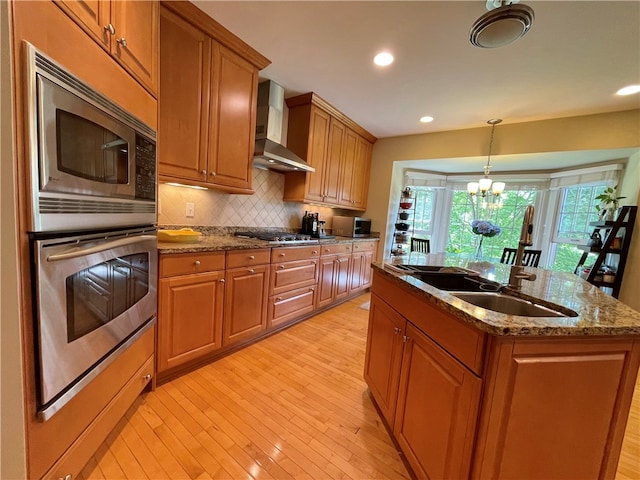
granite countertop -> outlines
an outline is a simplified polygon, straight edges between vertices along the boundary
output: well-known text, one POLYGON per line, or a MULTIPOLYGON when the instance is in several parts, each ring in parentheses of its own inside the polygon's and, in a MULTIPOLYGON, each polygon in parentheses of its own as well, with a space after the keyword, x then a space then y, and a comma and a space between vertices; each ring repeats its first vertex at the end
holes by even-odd
POLYGON ((371 237, 360 237, 356 238, 346 237, 339 237, 318 239, 314 242, 299 244, 293 244, 286 242, 275 244, 262 240, 234 236, 222 234, 208 234, 204 233, 198 242, 190 243, 158 242, 157 246, 159 254, 190 253, 232 250, 249 249, 268 248, 286 246, 295 246, 316 245, 338 243, 346 243, 366 241, 379 240, 379 238, 371 237))
POLYGON ((402 264, 459 266, 478 272, 483 278, 503 284, 508 283, 510 265, 481 262, 445 254, 413 254, 391 258, 382 263, 374 263, 374 269, 389 279, 410 291, 437 305, 453 315, 481 330, 493 335, 532 336, 570 336, 627 335, 640 336, 640 312, 631 308, 574 274, 538 268, 525 267, 525 271, 535 273, 538 279, 532 281, 523 280, 521 292, 509 292, 517 296, 560 311, 574 311, 578 316, 556 317, 528 317, 504 314, 481 308, 454 297, 450 292, 437 289, 409 275, 399 273, 387 265, 402 264))

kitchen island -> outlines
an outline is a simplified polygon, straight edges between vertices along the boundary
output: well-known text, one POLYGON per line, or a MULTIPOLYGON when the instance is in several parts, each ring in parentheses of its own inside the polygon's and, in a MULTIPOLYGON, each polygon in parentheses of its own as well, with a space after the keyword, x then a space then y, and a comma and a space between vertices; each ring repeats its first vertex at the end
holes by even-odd
MULTIPOLYGON (((457 292, 440 290, 388 264, 375 264, 364 376, 373 398, 406 460, 418 478, 568 478, 614 478, 640 361, 640 314, 572 274, 532 268, 525 271, 538 275, 536 281, 524 282, 520 292, 507 292, 560 312, 558 317, 531 317, 511 315, 480 308, 453 295, 457 292)), ((410 258, 395 257, 390 263, 462 267, 479 273, 481 277, 501 285, 508 281, 510 267, 445 255, 414 255, 410 258)))

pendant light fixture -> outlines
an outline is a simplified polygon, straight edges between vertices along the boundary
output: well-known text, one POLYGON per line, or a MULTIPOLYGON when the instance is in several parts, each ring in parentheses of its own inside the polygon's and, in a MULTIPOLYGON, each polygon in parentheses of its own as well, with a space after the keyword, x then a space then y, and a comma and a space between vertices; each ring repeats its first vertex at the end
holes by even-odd
POLYGON ((500 196, 503 192, 506 186, 504 182, 493 182, 489 177, 491 165, 490 165, 495 126, 503 121, 500 119, 491 119, 486 122, 491 126, 491 132, 487 162, 484 168, 484 177, 477 182, 469 182, 467 185, 467 190, 472 199, 477 196, 482 199, 482 206, 486 207, 490 205, 498 209, 501 205, 500 196))
POLYGON ((520 0, 486 0, 486 7, 489 11, 476 20, 470 31, 470 41, 472 45, 483 48, 494 48, 507 45, 515 41, 525 35, 531 28, 535 17, 532 8, 526 5, 517 3, 520 0))

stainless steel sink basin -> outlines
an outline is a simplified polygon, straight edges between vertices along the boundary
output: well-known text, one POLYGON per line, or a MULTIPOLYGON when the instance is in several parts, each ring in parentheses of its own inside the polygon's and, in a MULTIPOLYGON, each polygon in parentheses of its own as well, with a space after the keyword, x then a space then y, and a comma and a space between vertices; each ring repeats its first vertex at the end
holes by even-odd
POLYGON ((574 311, 569 314, 548 308, 517 297, 501 293, 489 292, 460 292, 451 294, 464 301, 485 309, 511 315, 535 317, 573 317, 578 315, 574 311))
POLYGON ((448 291, 478 292, 489 291, 496 291, 500 288, 499 284, 484 279, 476 275, 467 275, 463 273, 411 273, 410 275, 438 289, 448 291))

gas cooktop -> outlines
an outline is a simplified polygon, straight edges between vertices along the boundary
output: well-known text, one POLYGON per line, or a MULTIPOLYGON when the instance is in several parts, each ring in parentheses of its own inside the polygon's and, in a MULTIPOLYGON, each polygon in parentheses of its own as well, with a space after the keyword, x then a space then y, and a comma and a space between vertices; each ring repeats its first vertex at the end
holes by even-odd
POLYGON ((282 243, 291 244, 309 244, 318 243, 318 240, 313 238, 309 235, 299 234, 281 231, 240 231, 242 232, 237 232, 233 235, 240 237, 260 239, 268 242, 271 244, 278 244, 282 243))

